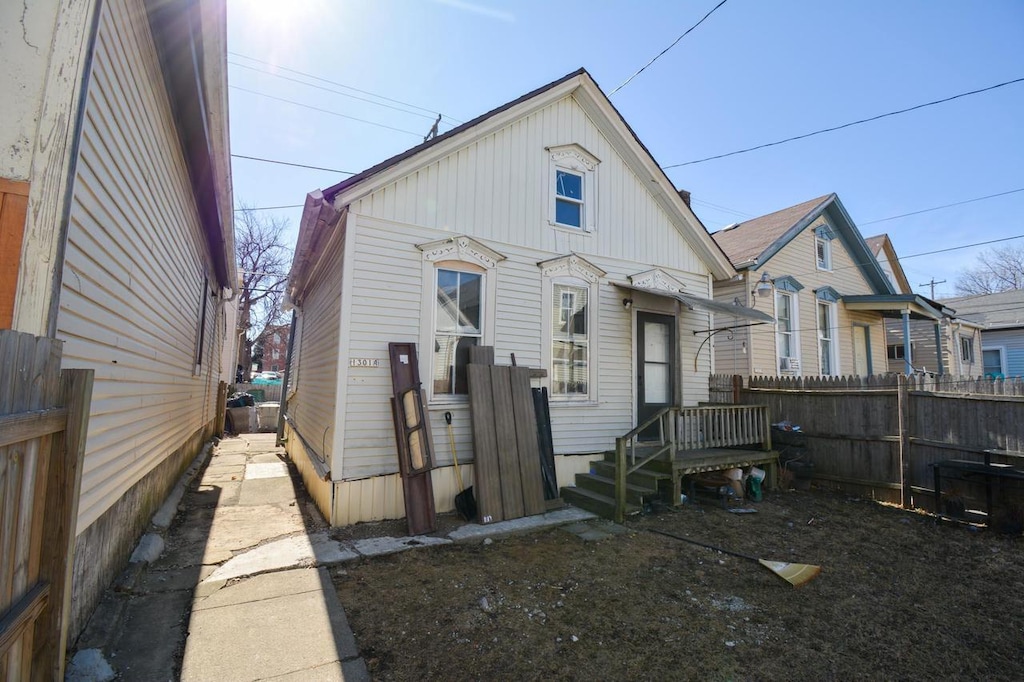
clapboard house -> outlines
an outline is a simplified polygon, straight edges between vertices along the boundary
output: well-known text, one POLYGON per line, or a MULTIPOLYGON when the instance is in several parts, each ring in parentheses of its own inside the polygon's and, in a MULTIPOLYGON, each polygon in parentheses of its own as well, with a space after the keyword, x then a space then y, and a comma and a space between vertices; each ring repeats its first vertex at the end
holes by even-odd
POLYGON ((466 479, 472 481, 473 436, 467 397, 466 365, 470 346, 493 346, 496 363, 544 370, 532 385, 549 389, 551 424, 559 484, 571 483, 573 473, 587 470, 590 460, 660 407, 707 401, 711 359, 706 330, 746 315, 768 319, 736 306, 715 306, 710 283, 736 273, 653 158, 587 72, 581 69, 329 188, 308 194, 288 288, 297 315, 285 407, 287 448, 318 505, 334 525, 405 516, 391 409, 388 343, 415 343, 434 451, 433 489, 438 511, 450 510, 457 488, 452 463, 456 453, 466 479), (454 454, 447 438, 446 412, 453 414, 454 454))

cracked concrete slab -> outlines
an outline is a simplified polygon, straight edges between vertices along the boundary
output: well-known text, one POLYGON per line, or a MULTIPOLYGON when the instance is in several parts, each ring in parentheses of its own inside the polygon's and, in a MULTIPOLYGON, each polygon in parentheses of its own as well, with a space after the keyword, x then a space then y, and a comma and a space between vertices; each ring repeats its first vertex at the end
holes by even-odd
POLYGON ((486 538, 525 532, 542 528, 559 526, 565 524, 598 518, 596 514, 572 507, 567 507, 544 514, 505 521, 486 525, 472 524, 467 524, 448 534, 448 538, 456 542, 465 542, 480 541, 486 538))
POLYGON ((234 552, 252 547, 268 540, 284 536, 304 530, 304 523, 300 513, 295 507, 283 507, 275 505, 218 507, 210 525, 206 546, 208 550, 228 550, 234 552))
POLYGON ((421 536, 396 538, 387 536, 352 541, 353 548, 362 555, 368 557, 385 555, 415 548, 451 544, 452 541, 446 538, 441 538, 430 536, 421 536))
POLYGON ((251 480, 244 481, 237 504, 241 507, 247 507, 265 505, 295 504, 296 498, 295 486, 290 477, 276 477, 251 480))
POLYGON ((203 582, 231 579, 286 568, 338 563, 358 558, 359 554, 349 549, 341 543, 331 539, 324 531, 307 535, 303 534, 277 540, 236 555, 212 572, 203 582))

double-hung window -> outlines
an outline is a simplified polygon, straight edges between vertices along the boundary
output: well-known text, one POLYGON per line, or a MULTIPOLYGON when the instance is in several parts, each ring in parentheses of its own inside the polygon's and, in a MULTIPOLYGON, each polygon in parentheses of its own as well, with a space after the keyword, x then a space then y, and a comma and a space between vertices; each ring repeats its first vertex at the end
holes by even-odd
POLYGON ((576 143, 554 147, 548 147, 549 182, 550 224, 559 228, 565 228, 586 233, 592 232, 595 228, 597 181, 597 171, 599 160, 576 143))
POLYGON ((820 374, 829 376, 838 374, 835 341, 835 307, 833 303, 819 300, 817 305, 818 309, 818 332, 820 363, 820 374))
POLYGON ((777 308, 776 312, 778 325, 778 352, 780 358, 789 358, 796 357, 794 318, 794 294, 779 291, 777 295, 777 308))
POLYGON ((469 360, 469 347, 482 344, 482 308, 483 274, 452 269, 438 268, 436 272, 436 301, 434 329, 433 395, 467 394, 466 366, 469 360))
POLYGON ((582 174, 566 170, 556 169, 555 203, 555 221, 558 225, 580 229, 584 228, 584 201, 585 179, 582 174))
POLYGON ((589 395, 590 373, 590 345, 588 312, 589 308, 589 287, 570 284, 554 283, 552 295, 552 372, 551 389, 553 397, 585 398, 589 395))

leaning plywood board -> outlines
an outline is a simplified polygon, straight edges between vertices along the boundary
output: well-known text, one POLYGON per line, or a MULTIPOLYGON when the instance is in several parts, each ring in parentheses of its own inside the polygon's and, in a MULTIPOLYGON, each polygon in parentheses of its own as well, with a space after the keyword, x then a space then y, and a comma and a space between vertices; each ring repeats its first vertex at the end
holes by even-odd
POLYGON ((504 517, 508 519, 524 517, 523 493, 520 464, 520 456, 517 439, 517 424, 512 402, 512 391, 509 367, 490 366, 493 411, 504 517))
POLYGON ((525 515, 543 514, 546 509, 540 458, 537 421, 530 383, 530 368, 521 367, 501 368, 508 369, 510 376, 511 400, 514 414, 519 468, 525 515))
POLYGON ((504 520, 501 485, 493 411, 493 401, 490 370, 488 365, 468 364, 467 375, 473 432, 474 466, 474 487, 478 513, 478 520, 483 524, 504 520))

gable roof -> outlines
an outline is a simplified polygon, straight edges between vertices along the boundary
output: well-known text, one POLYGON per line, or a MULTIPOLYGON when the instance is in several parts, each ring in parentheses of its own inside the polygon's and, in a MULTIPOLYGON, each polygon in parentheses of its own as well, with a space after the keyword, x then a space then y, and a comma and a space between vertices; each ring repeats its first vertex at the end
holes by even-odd
POLYGON ((724 229, 711 235, 725 252, 737 270, 759 269, 822 214, 827 214, 830 223, 864 276, 878 294, 892 294, 896 291, 835 193, 831 193, 724 229))
MULTIPOLYGON (((684 239, 718 280, 736 274, 727 257, 679 194, 654 157, 586 70, 582 68, 571 73, 371 167, 323 191, 322 197, 339 211, 352 202, 405 175, 479 139, 516 120, 566 97, 572 96, 637 176, 648 185, 651 196, 667 214, 684 239)), ((307 221, 305 213, 300 226, 300 234, 307 221)), ((310 216, 310 224, 316 224, 315 216, 310 216)))
POLYGON ((1024 290, 1011 290, 999 293, 943 299, 942 303, 948 304, 956 310, 957 316, 966 320, 984 325, 986 329, 990 330, 1020 328, 1024 327, 1024 290))
POLYGON ((886 233, 865 238, 865 242, 873 254, 878 258, 879 254, 884 250, 886 259, 893 270, 902 293, 912 293, 912 287, 910 286, 891 240, 886 233))

